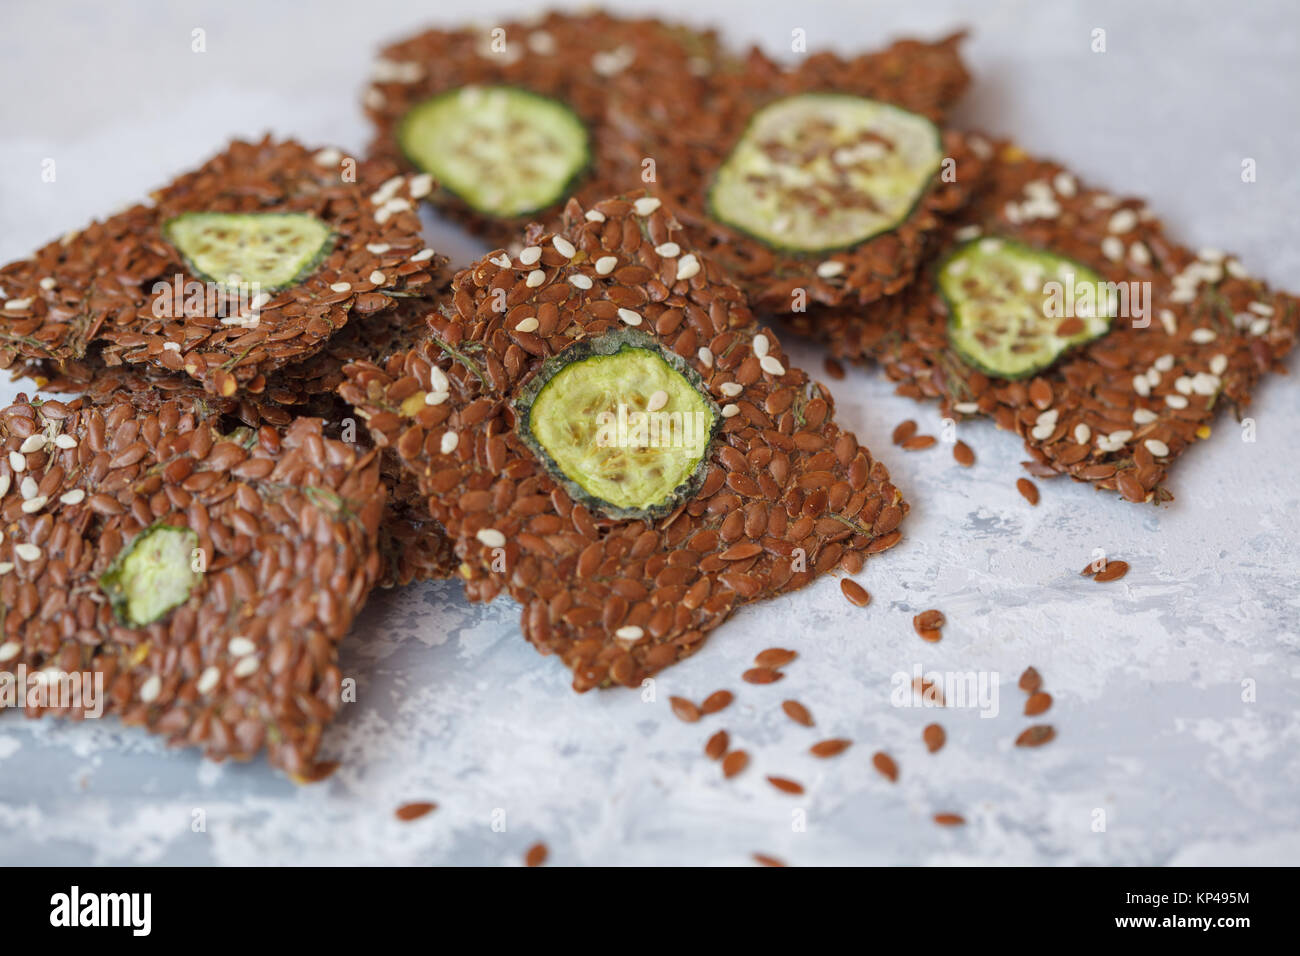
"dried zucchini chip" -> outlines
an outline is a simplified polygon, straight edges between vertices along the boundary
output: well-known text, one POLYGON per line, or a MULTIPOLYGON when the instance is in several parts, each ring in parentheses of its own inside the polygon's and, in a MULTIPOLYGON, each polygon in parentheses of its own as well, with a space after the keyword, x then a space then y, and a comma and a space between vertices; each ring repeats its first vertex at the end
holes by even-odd
POLYGON ((248 284, 268 293, 292 285, 311 274, 329 252, 334 238, 328 226, 311 215, 298 213, 244 213, 190 212, 171 218, 163 226, 164 235, 180 252, 196 276, 205 280, 231 286, 248 284))
POLYGON ((581 120, 564 102, 511 86, 465 86, 442 93, 415 105, 404 115, 397 133, 400 148, 414 165, 431 174, 447 190, 480 212, 497 218, 529 214, 552 205, 564 198, 569 188, 590 161, 589 133, 581 120))
POLYGON ((203 575, 194 566, 194 553, 199 543, 196 533, 187 528, 156 524, 137 535, 99 579, 99 585, 108 597, 119 620, 127 626, 142 627, 160 619, 188 599, 193 588, 203 575))
POLYGON ((866 97, 834 93, 810 93, 783 98, 758 111, 716 174, 708 195, 711 212, 716 219, 773 247, 796 253, 821 253, 850 247, 893 229, 907 219, 929 185, 944 157, 938 127, 921 115, 866 97))
POLYGON ((936 283, 949 308, 949 343, 966 362, 992 376, 1009 379, 1025 378, 1052 366, 1065 351, 1107 334, 1116 310, 1108 285, 1095 271, 1066 257, 1001 238, 989 237, 970 241, 954 250, 937 270, 936 283))
POLYGON ((717 405, 705 394, 698 374, 680 357, 662 350, 650 336, 633 329, 619 329, 571 347, 546 362, 516 400, 519 437, 541 458, 554 478, 586 506, 613 518, 645 518, 663 516, 697 491, 705 473, 710 444, 721 419, 717 405))

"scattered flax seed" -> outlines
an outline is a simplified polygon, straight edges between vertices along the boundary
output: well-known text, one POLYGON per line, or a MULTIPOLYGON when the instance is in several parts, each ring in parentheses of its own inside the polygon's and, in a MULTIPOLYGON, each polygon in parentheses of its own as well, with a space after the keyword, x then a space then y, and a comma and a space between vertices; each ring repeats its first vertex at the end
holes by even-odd
POLYGON ((922 639, 932 643, 938 642, 941 638, 941 628, 945 625, 946 620, 942 612, 931 608, 913 617, 913 628, 922 639))
POLYGON ((895 445, 901 445, 913 437, 918 430, 918 426, 915 420, 907 419, 897 425, 893 431, 892 436, 892 440, 895 445))
POLYGON ((779 648, 770 648, 759 653, 755 659, 755 664, 761 667, 775 669, 785 666, 797 658, 797 651, 779 648))
POLYGON ((1052 698, 1049 693, 1038 691, 1031 694, 1026 701, 1023 713, 1027 716, 1036 716, 1042 714, 1050 708, 1052 703, 1052 698))
POLYGON ((949 826, 964 825, 967 821, 960 815, 952 813, 936 813, 933 818, 935 823, 942 826, 949 826))
POLYGON ((908 439, 902 443, 901 447, 905 450, 911 451, 928 449, 936 444, 937 440, 934 436, 928 435, 917 435, 908 439))
POLYGON ((823 364, 824 370, 828 377, 834 380, 839 381, 845 379, 845 371, 841 363, 835 359, 829 357, 825 359, 823 364))
POLYGON ((700 710, 693 702, 681 697, 674 696, 669 698, 673 714, 681 720, 689 723, 698 722, 701 716, 700 710))
POLYGON ((844 738, 833 738, 815 743, 810 749, 811 754, 820 758, 827 758, 839 755, 852 745, 852 741, 844 738))
POLYGON ((735 750, 727 753, 722 762, 722 770, 725 778, 731 778, 739 774, 748 766, 749 756, 745 750, 735 750))
POLYGON ((777 789, 785 793, 795 795, 799 795, 804 793, 804 787, 796 781, 782 777, 769 775, 767 779, 770 784, 777 789))
POLYGON ((1120 579, 1128 573, 1129 569, 1129 563, 1121 560, 1110 560, 1104 569, 1096 573, 1094 580, 1098 583, 1104 583, 1120 579))
POLYGON ((705 746, 705 753, 708 758, 715 761, 721 759, 726 753, 729 743, 729 734, 724 730, 720 730, 710 737, 705 746))
POLYGON ((701 703, 700 708, 701 714, 711 714, 719 712, 729 706, 734 701, 734 695, 728 690, 718 690, 711 694, 701 703))
POLYGON ((892 782, 897 782, 899 771, 896 763, 889 755, 883 752, 876 752, 872 758, 872 763, 876 770, 892 782))
POLYGON ((1032 695, 1041 687, 1042 681, 1041 676, 1033 666, 1026 669, 1019 679, 1018 685, 1021 690, 1032 695))
POLYGON ((956 461, 964 467, 972 467, 975 462, 975 456, 973 450, 963 441, 959 440, 954 444, 953 451, 953 456, 956 461))
POLYGON ((936 723, 933 723, 926 726, 923 731, 923 740, 929 752, 934 753, 941 749, 944 745, 946 741, 946 734, 942 726, 936 723))
POLYGON ((787 867, 787 865, 783 860, 769 855, 755 852, 751 856, 759 865, 767 867, 787 867))
POLYGON ((428 814, 437 808, 437 804, 430 802, 412 802, 399 807, 395 812, 396 819, 406 822, 418 819, 428 814))
POLYGON ((537 867, 543 865, 546 861, 549 855, 549 851, 545 843, 539 841, 529 848, 524 858, 524 863, 526 867, 537 867))
POLYGON ((1032 505, 1036 506, 1039 502, 1039 491, 1035 484, 1027 478, 1022 477, 1017 479, 1016 486, 1021 495, 1032 505))
POLYGON ((1055 735, 1054 728, 1050 725, 1033 725, 1020 734, 1015 742, 1016 746, 1027 747, 1036 747, 1047 743, 1054 739, 1055 735))
POLYGON ((793 700, 787 700, 782 703, 782 708, 786 715, 792 720, 806 727, 810 727, 814 726, 814 722, 810 712, 805 706, 798 702, 793 700))
POLYGON ((779 671, 769 667, 756 667, 746 671, 742 676, 742 679, 749 683, 756 684, 767 684, 776 682, 783 678, 784 674, 779 671))
POLYGON ((848 578, 842 578, 840 584, 841 590, 848 601, 858 607, 865 607, 870 603, 871 597, 869 592, 858 583, 848 578))

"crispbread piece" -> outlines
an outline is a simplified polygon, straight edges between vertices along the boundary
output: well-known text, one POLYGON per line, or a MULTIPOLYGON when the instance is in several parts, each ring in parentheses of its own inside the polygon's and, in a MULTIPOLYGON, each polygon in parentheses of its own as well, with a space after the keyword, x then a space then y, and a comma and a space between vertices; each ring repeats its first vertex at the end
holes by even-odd
POLYGON ((429 508, 454 541, 469 597, 484 601, 506 591, 523 605, 523 632, 540 651, 560 655, 580 691, 616 683, 629 686, 694 651, 713 628, 744 603, 794 590, 836 567, 859 570, 866 555, 894 546, 907 506, 882 465, 834 422, 830 395, 798 369, 786 368, 776 336, 757 328, 740 292, 707 260, 668 245, 681 238, 681 229, 655 198, 635 197, 602 201, 588 211, 571 201, 559 235, 532 230, 519 257, 497 251, 455 277, 451 303, 433 318, 430 339, 387 362, 350 364, 341 395, 354 404, 381 446, 394 449, 429 498, 429 508), (610 517, 610 500, 574 492, 519 428, 539 377, 574 355, 587 356, 613 336, 675 368, 716 409, 716 437, 705 446, 701 486, 685 483, 668 494, 676 500, 667 514, 645 507, 645 517, 610 517))
POLYGON ((992 415, 1001 427, 1021 434, 1032 457, 1025 467, 1042 478, 1062 473, 1119 492, 1128 500, 1159 502, 1173 497, 1164 483, 1172 461, 1198 439, 1208 438, 1214 416, 1224 404, 1241 409, 1264 374, 1282 369, 1282 361, 1294 346, 1300 317, 1300 300, 1251 277, 1236 258, 1210 249, 1198 252, 1174 243, 1143 202, 1081 185, 1061 164, 1029 156, 1011 143, 998 143, 987 181, 969 209, 951 222, 938 255, 922 279, 902 296, 869 310, 843 309, 790 318, 795 329, 826 342, 837 358, 878 362, 903 395, 939 399, 946 416, 992 415), (1069 257, 1114 283, 1148 282, 1151 294, 1148 315, 1116 317, 1109 334, 1066 353, 1040 374, 1012 382, 973 368, 948 343, 949 307, 935 287, 934 273, 945 261, 946 251, 977 236, 1001 238, 1069 257))
MULTIPOLYGON (((0 667, 13 674, 42 672, 52 682, 62 674, 102 675, 107 712, 169 738, 174 744, 200 746, 210 758, 250 759, 265 747, 273 764, 296 776, 309 778, 323 728, 335 715, 341 701, 336 649, 380 573, 376 534, 385 501, 377 454, 323 438, 320 420, 301 418, 286 429, 241 429, 226 435, 179 402, 168 401, 147 412, 121 401, 105 405, 28 401, 21 399, 0 413, 0 435, 6 454, 0 465, 5 533, 0 549, 0 598, 6 611, 0 641, 0 667)), ((93 701, 82 699, 26 709, 30 717, 52 712, 78 718, 93 712, 93 701)))
POLYGON ((350 317, 369 315, 391 307, 394 296, 424 291, 443 260, 424 247, 414 203, 432 184, 398 175, 390 163, 351 163, 335 150, 311 150, 291 141, 277 142, 267 139, 258 143, 236 142, 196 171, 185 174, 141 204, 45 246, 32 257, 0 268, 0 365, 9 366, 17 358, 81 361, 94 343, 106 365, 136 364, 192 376, 208 391, 227 398, 244 391, 259 393, 271 372, 319 352, 350 317), (218 277, 200 276, 175 244, 170 224, 188 213, 309 214, 327 227, 332 236, 305 273, 287 287, 250 296, 218 277))

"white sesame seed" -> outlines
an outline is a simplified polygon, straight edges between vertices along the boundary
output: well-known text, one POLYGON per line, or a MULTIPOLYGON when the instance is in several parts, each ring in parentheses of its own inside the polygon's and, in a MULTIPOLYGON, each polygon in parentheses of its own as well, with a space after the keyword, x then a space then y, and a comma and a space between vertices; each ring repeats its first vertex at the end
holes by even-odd
POLYGON ((168 341, 163 343, 163 349, 166 351, 170 351, 180 353, 181 351, 181 346, 179 342, 168 341))
POLYGON ((1248 312, 1239 312, 1234 315, 1233 320, 1234 327, 1238 329, 1247 329, 1255 319, 1252 313, 1248 312))
POLYGON ((1224 257, 1224 252, 1214 248, 1206 247, 1199 250, 1198 254, 1198 258, 1204 261, 1211 262, 1220 262, 1224 257))
POLYGON ((561 236, 557 235, 552 238, 552 244, 557 251, 567 258, 572 258, 576 253, 576 248, 568 240, 561 236))
POLYGON ((60 496, 60 502, 64 504, 73 505, 78 504, 84 500, 86 496, 86 492, 82 489, 73 489, 60 496))
POLYGON ((511 262, 509 256, 503 252, 499 255, 491 258, 489 261, 502 268, 511 268, 511 262))
POLYGON ((524 265, 532 265, 536 263, 540 260, 542 249, 538 246, 529 246, 521 250, 518 257, 520 262, 524 265))
POLYGON ((14 551, 17 556, 27 562, 33 562, 37 560, 41 557, 42 553, 41 549, 37 546, 30 543, 21 543, 14 546, 14 551))
POLYGON ((1130 209, 1119 209, 1110 218, 1108 225, 1108 231, 1117 234, 1129 232, 1137 225, 1138 219, 1136 213, 1130 209))
POLYGON ((20 493, 23 499, 30 499, 36 497, 39 492, 39 487, 34 478, 28 476, 24 477, 20 485, 20 493))
POLYGON ((435 365, 430 368, 430 381, 432 390, 437 391, 449 391, 450 387, 450 383, 444 371, 439 367, 435 365))
POLYGON ((618 314, 621 320, 628 325, 633 327, 640 325, 642 321, 642 316, 632 310, 624 308, 618 308, 618 314))
POLYGON ((981 159, 988 160, 993 154, 993 146, 984 138, 978 135, 974 135, 968 138, 968 143, 974 153, 981 159))
POLYGON ((644 636, 644 632, 641 627, 634 625, 626 625, 616 629, 615 636, 621 640, 630 641, 638 641, 644 636))
POLYGON ((1144 441, 1145 448, 1155 457, 1166 457, 1169 453, 1169 449, 1166 443, 1157 439, 1149 438, 1144 441))
POLYGON ((201 694, 206 694, 213 690, 218 685, 221 675, 219 668, 209 665, 201 674, 196 684, 196 691, 201 694))
POLYGON ((410 210, 412 206, 411 202, 407 199, 401 197, 389 199, 384 205, 382 210, 390 214, 410 210))
POLYGON ((242 636, 237 636, 230 639, 227 646, 228 652, 235 657, 243 657, 252 654, 256 651, 256 646, 252 640, 242 636))
POLYGON ((1218 354, 1211 359, 1209 367, 1210 371, 1215 375, 1221 376, 1227 368, 1228 362, 1226 355, 1218 354))
POLYGON ((1192 331, 1190 335, 1191 341, 1198 344, 1207 344, 1215 340, 1217 334, 1214 330, 1207 328, 1199 328, 1192 331))
POLYGON ((1031 431, 1031 435, 1035 440, 1043 441, 1049 438, 1055 430, 1055 423, 1050 424, 1036 425, 1031 431))
POLYGON ((150 703, 158 698, 161 692, 162 686, 162 681, 159 675, 154 675, 150 676, 141 686, 138 694, 140 702, 150 703))
POLYGON ((1108 235, 1102 240, 1100 248, 1105 257, 1113 261, 1118 261, 1122 259, 1125 251, 1123 242, 1117 237, 1113 235, 1108 235))
POLYGON ((432 258, 435 254, 434 249, 426 247, 417 252, 410 257, 410 262, 415 263, 426 261, 432 258))
POLYGON ((980 251, 990 255, 996 253, 1002 248, 1002 244, 1001 240, 994 238, 989 238, 982 240, 979 244, 980 251))
POLYGON ((432 391, 425 394, 425 401, 426 405, 435 406, 444 403, 449 397, 449 392, 445 391, 432 391))
POLYGON ((1152 260, 1151 255, 1147 247, 1144 243, 1138 241, 1131 244, 1129 248, 1129 257, 1131 261, 1140 266, 1145 266, 1150 264, 1152 260))
POLYGON ((714 363, 713 352, 707 347, 701 346, 697 352, 697 356, 700 363, 707 368, 712 368, 714 363))
POLYGON ((954 233, 954 239, 961 242, 969 241, 977 237, 981 234, 981 228, 977 225, 971 224, 958 228, 954 233))
POLYGON ((598 275, 608 275, 618 266, 618 259, 613 256, 604 256, 595 260, 594 266, 598 275))
POLYGON ((433 188, 433 177, 429 174, 420 174, 411 178, 409 185, 409 193, 414 199, 419 199, 430 194, 433 188))
POLYGON ((500 531, 490 528, 480 529, 475 535, 478 541, 486 546, 495 548, 504 546, 506 542, 505 536, 500 531))
POLYGON ((1114 197, 1105 193, 1095 193, 1091 201, 1095 208, 1102 209, 1109 209, 1113 208, 1118 204, 1118 200, 1114 197))
POLYGON ((719 392, 726 397, 735 397, 741 394, 745 390, 743 386, 736 382, 724 382, 719 385, 719 392))
POLYGON ((330 287, 331 291, 338 293, 345 293, 351 291, 352 286, 349 282, 342 281, 331 284, 330 287))
POLYGON ((260 667, 260 658, 256 656, 249 656, 240 659, 231 672, 238 678, 248 677, 255 673, 260 667))
POLYGON ((545 271, 538 269, 528 272, 525 283, 528 288, 535 288, 541 286, 545 280, 545 271))
POLYGON ((593 286, 593 280, 588 276, 581 273, 575 273, 569 277, 569 281, 577 288, 584 290, 590 290, 593 286))
POLYGON ((633 206, 637 215, 644 217, 648 216, 660 208, 661 202, 658 198, 652 197, 643 197, 634 201, 633 206))
POLYGON ((1067 198, 1071 198, 1075 196, 1077 192, 1077 184, 1073 176, 1066 172, 1062 171, 1057 173, 1053 180, 1053 185, 1057 193, 1062 196, 1067 198))
POLYGON ((662 390, 656 390, 649 398, 647 402, 647 411, 653 412, 661 409, 667 405, 668 401, 668 395, 666 391, 662 390))
POLYGON ((679 245, 675 242, 667 242, 655 247, 656 254, 665 258, 675 258, 680 254, 681 250, 679 245))
POLYGON ((700 269, 700 262, 694 254, 687 254, 679 259, 677 265, 677 273, 676 278, 679 280, 690 279, 699 273, 700 269))
POLYGON ((382 255, 390 251, 391 245, 387 243, 370 243, 366 245, 366 249, 373 254, 378 255, 382 255))
POLYGON ((1186 409, 1189 403, 1187 398, 1179 394, 1170 393, 1165 399, 1167 405, 1172 408, 1177 409, 1186 409))
POLYGON ((1251 323, 1249 330, 1252 335, 1259 336, 1266 334, 1271 329, 1271 320, 1267 318, 1260 318, 1251 323))
MULTIPOLYGON (((2 496, 8 492, 11 481, 10 474, 2 474, 0 477, 0 496, 2 496)), ((3 541, 3 535, 0 533, 0 541, 3 541)))
POLYGON ((1176 303, 1183 304, 1192 302, 1196 297, 1195 289, 1184 286, 1176 286, 1169 295, 1169 301, 1176 303))
POLYGON ((457 432, 449 431, 444 433, 441 439, 440 446, 441 453, 445 455, 453 452, 457 447, 459 443, 459 436, 457 432))
POLYGON ((536 331, 539 326, 539 322, 537 318, 533 317, 527 317, 518 322, 515 328, 516 332, 529 333, 536 331))
POLYGON ((1151 388, 1144 375, 1138 375, 1134 377, 1132 382, 1134 390, 1138 395, 1145 397, 1150 395, 1151 388))
POLYGON ((50 291, 56 287, 56 281, 51 277, 45 277, 40 280, 39 284, 40 288, 46 291, 50 291))
POLYGON ((1272 316, 1274 312, 1273 306, 1257 301, 1253 301, 1246 307, 1252 312, 1261 316, 1272 316))
POLYGON ((337 148, 331 147, 327 147, 317 152, 313 158, 318 165, 327 166, 335 165, 340 162, 342 158, 342 154, 337 148))
POLYGON ((1130 430, 1121 430, 1110 433, 1107 437, 1112 444, 1118 445, 1122 445, 1133 437, 1133 432, 1130 430))
POLYGON ((593 222, 605 222, 606 218, 604 214, 597 210, 594 209, 586 211, 584 218, 588 221, 593 222))
POLYGON ((765 355, 760 360, 760 368, 764 371, 772 375, 779 377, 784 375, 786 371, 783 365, 775 356, 769 355, 765 355))
POLYGON ((960 414, 975 414, 979 412, 979 405, 975 402, 960 402, 953 405, 954 410, 960 414))
POLYGON ((4 308, 9 311, 18 311, 27 308, 33 300, 29 297, 26 298, 12 299, 6 302, 4 308))
POLYGON ((25 439, 21 445, 19 450, 25 454, 38 451, 45 447, 48 439, 43 433, 37 432, 25 439))
POLYGON ((761 359, 768 354, 770 346, 769 340, 765 335, 760 333, 754 336, 751 345, 754 355, 761 359))
POLYGON ((733 417, 739 413, 739 409, 737 405, 733 404, 727 404, 721 409, 721 413, 724 418, 728 418, 733 417))
POLYGON ((1248 279, 1249 273, 1239 261, 1235 259, 1230 259, 1225 262, 1224 267, 1230 276, 1239 279, 1248 279))
POLYGON ((1158 419, 1158 415, 1149 409, 1140 407, 1135 409, 1132 416, 1135 424, 1142 425, 1150 424, 1158 419))
POLYGON ((1074 430, 1074 438, 1077 444, 1086 444, 1090 440, 1091 434, 1091 428, 1085 423, 1078 423, 1074 430))
POLYGON ((1217 375, 1204 372, 1199 372, 1191 379, 1192 391, 1198 395, 1211 396, 1216 394, 1221 386, 1221 381, 1217 375))
POLYGON ((816 268, 816 273, 819 277, 826 278, 832 278, 842 274, 845 270, 845 263, 835 260, 828 260, 819 264, 816 268))
POLYGON ((374 270, 368 277, 369 282, 379 286, 385 282, 385 277, 384 273, 378 270, 374 270))
POLYGON ((1059 410, 1053 408, 1042 411, 1038 414, 1035 421, 1035 425, 1048 425, 1055 426, 1059 418, 1059 410))
POLYGON ((1192 393, 1192 379, 1186 376, 1179 376, 1174 383, 1174 387, 1177 392, 1184 395, 1188 395, 1192 393))
POLYGON ((1153 364, 1154 368, 1161 372, 1167 372, 1173 368, 1175 360, 1173 354, 1164 354, 1157 358, 1153 364))
POLYGON ((0 562, 0 575, 6 574, 12 571, 14 567, 13 563, 9 562, 0 562))
POLYGON ((21 651, 22 647, 21 643, 14 641, 9 641, 0 646, 0 661, 7 661, 17 657, 21 651))
POLYGON ((1166 333, 1171 336, 1177 334, 1177 321, 1173 312, 1168 309, 1161 309, 1159 313, 1159 318, 1166 333))
POLYGON ((9 458, 11 469, 16 473, 20 473, 26 470, 26 461, 24 457, 16 451, 10 451, 9 458))

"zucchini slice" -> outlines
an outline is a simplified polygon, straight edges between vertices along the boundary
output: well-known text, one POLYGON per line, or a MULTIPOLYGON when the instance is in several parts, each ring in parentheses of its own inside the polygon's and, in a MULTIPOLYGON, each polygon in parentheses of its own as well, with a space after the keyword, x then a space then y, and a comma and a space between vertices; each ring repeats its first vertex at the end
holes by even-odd
POLYGON ((564 199, 570 186, 591 160, 588 131, 573 109, 557 100, 511 86, 469 86, 453 89, 416 104, 403 116, 397 131, 398 144, 411 163, 434 177, 441 186, 484 215, 503 218, 532 214, 564 199))
POLYGON ((198 536, 191 529, 155 524, 138 534, 99 578, 98 584, 108 598, 119 621, 127 626, 142 627, 161 619, 173 609, 187 600, 203 573, 193 570, 193 554, 198 545, 198 536))
POLYGON ((618 329, 571 347, 544 363, 515 401, 518 434, 577 502, 614 519, 662 517, 698 490, 704 478, 713 437, 722 421, 719 409, 706 392, 699 376, 681 357, 663 350, 649 335, 632 329, 618 329))
POLYGON ((313 216, 299 213, 243 213, 189 212, 172 218, 163 225, 164 236, 181 253, 195 277, 225 286, 252 285, 265 292, 285 288, 307 277, 318 267, 333 245, 334 236, 326 224, 313 216))
POLYGON ((1033 375, 1051 366, 1067 350, 1108 333, 1116 310, 1111 286, 1089 267, 1057 254, 998 237, 973 239, 954 250, 939 266, 935 280, 949 310, 949 343, 967 363, 991 376, 1015 380, 1033 375))
POLYGON ((940 131, 930 120, 892 105, 848 94, 811 93, 782 98, 757 111, 740 139, 719 168, 708 193, 710 212, 715 219, 771 246, 795 253, 822 253, 850 247, 891 230, 907 219, 943 160, 940 131))

